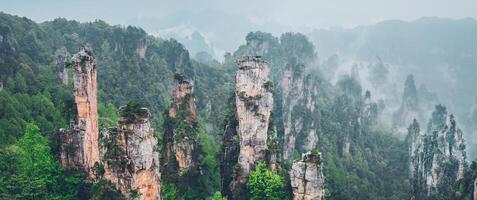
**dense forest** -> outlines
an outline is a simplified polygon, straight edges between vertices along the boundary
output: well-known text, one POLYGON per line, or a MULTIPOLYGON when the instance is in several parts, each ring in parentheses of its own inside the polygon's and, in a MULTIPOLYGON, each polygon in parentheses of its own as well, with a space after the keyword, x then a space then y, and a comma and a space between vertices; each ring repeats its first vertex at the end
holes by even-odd
MULTIPOLYGON (((291 173, 300 159, 316 161, 323 176, 322 194, 329 199, 472 199, 477 171, 477 162, 465 161, 465 140, 457 146, 454 138, 459 138, 461 122, 453 119, 452 110, 429 100, 433 96, 416 87, 412 75, 396 85, 405 92, 398 98, 399 108, 393 115, 394 125, 383 122, 388 108, 362 82, 357 68, 332 80, 329 69, 338 67, 332 57, 319 61, 319 50, 304 34, 288 32, 278 36, 258 31, 247 34, 243 43, 235 52, 226 53, 222 61, 210 59, 193 59, 186 48, 176 40, 159 38, 148 34, 139 27, 110 25, 103 21, 82 23, 61 18, 39 23, 26 18, 0 13, 0 199, 134 199, 141 195, 132 189, 127 197, 108 179, 101 167, 95 168, 95 179, 79 170, 62 164, 63 142, 58 130, 72 127, 78 113, 73 92, 75 88, 75 64, 72 58, 83 45, 88 47, 88 54, 94 55, 97 68, 98 122, 100 130, 108 130, 108 137, 119 137, 127 124, 148 123, 145 116, 149 118, 159 155, 161 173, 160 192, 163 199, 292 199, 296 192, 291 173), (237 61, 251 55, 257 56, 269 66, 270 73, 262 87, 273 100, 266 132, 267 158, 258 163, 250 173, 241 193, 232 195, 224 183, 236 178, 239 168, 237 164, 239 142, 228 134, 240 137, 241 115, 238 102, 252 103, 266 95, 249 96, 236 92, 237 70, 243 70, 237 61), (421 177, 431 176, 434 168, 451 179, 439 180, 436 189, 422 189, 430 183, 419 183, 421 177), (177 156, 177 146, 192 156, 190 166, 185 170, 177 156), (463 153, 461 157, 441 151, 440 146, 446 144, 449 151, 463 153), (462 163, 462 176, 455 174, 462 163), (412 166, 420 167, 424 170, 411 171, 412 166), (423 112, 424 108, 430 107, 433 112, 423 112), (415 196, 426 191, 431 195, 415 196), (445 144, 434 138, 445 138, 445 144), (269 159, 270 155, 275 155, 277 159, 269 159), (398 129, 405 133, 395 134, 398 129), (177 97, 182 91, 185 95, 177 97)), ((375 85, 385 84, 386 64, 379 59, 373 64, 375 85)), ((115 151, 117 144, 111 139, 103 143, 111 159, 122 155, 115 151)), ((256 117, 262 117, 265 113, 255 112, 256 117)))

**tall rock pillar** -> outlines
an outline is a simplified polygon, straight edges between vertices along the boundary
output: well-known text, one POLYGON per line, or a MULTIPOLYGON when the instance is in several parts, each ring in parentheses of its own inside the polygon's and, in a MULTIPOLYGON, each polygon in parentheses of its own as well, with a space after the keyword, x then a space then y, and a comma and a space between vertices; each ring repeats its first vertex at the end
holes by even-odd
POLYGON ((148 200, 157 200, 161 199, 160 190, 161 192, 161 177, 159 161, 159 154, 157 144, 157 140, 154 135, 154 131, 151 127, 149 121, 150 115, 148 110, 144 108, 128 105, 120 108, 121 117, 119 120, 117 128, 112 128, 101 132, 101 139, 102 143, 101 156, 104 166, 104 177, 112 183, 123 195, 129 199, 148 200))
POLYGON ((74 55, 73 60, 74 64, 73 67, 74 71, 73 75, 74 85, 74 89, 73 93, 77 111, 77 116, 75 126, 75 130, 79 131, 79 134, 83 135, 83 156, 85 169, 90 169, 94 164, 94 163, 99 161, 99 134, 98 123, 97 100, 97 70, 95 60, 91 51, 83 47, 82 47, 78 53, 74 55))
POLYGON ((250 171, 254 169, 258 162, 266 160, 267 142, 267 135, 273 103, 273 97, 271 89, 267 87, 269 80, 269 74, 270 70, 268 64, 258 57, 252 57, 248 56, 237 61, 239 69, 236 75, 236 87, 235 91, 236 99, 236 111, 238 123, 237 131, 239 136, 239 143, 240 148, 238 158, 238 166, 240 169, 232 184, 232 190, 242 187, 249 178, 250 171))
POLYGON ((91 174, 91 169, 95 163, 99 161, 99 136, 98 123, 97 100, 97 69, 94 57, 91 51, 82 46, 79 52, 73 56, 73 81, 74 85, 73 90, 73 94, 76 106, 76 116, 73 129, 74 130, 60 129, 60 139, 62 142, 60 155, 61 157, 61 163, 65 166, 76 168, 80 168, 85 172, 91 174))
POLYGON ((188 171, 188 170, 197 166, 197 161, 198 155, 195 155, 197 151, 197 117, 193 94, 193 84, 185 79, 185 77, 177 73, 174 78, 172 97, 173 101, 167 116, 164 139, 164 164, 166 172, 169 174, 178 172, 181 175, 188 171))

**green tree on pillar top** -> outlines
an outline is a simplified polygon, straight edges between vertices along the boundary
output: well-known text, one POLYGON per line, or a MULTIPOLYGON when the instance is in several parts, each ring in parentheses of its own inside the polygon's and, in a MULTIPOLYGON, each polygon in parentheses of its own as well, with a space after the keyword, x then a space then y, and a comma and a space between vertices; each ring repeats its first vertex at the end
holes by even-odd
POLYGON ((284 178, 274 173, 269 170, 264 162, 262 162, 257 165, 255 170, 250 173, 250 177, 248 183, 247 181, 247 186, 250 192, 250 200, 281 200, 285 198, 285 191, 284 193, 285 184, 284 178))

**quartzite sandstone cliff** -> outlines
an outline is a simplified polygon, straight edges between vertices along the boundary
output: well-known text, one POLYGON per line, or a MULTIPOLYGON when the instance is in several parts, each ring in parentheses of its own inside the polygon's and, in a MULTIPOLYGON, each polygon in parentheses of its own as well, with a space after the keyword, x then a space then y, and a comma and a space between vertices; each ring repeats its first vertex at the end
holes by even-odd
POLYGON ((294 161, 292 165, 291 170, 289 171, 293 197, 293 200, 324 200, 324 181, 321 162, 321 157, 319 153, 314 153, 308 152, 303 154, 301 160, 294 161))
POLYGON ((85 172, 91 174, 91 169, 95 163, 99 161, 99 134, 98 123, 97 100, 97 70, 95 60, 90 50, 84 47, 81 47, 79 52, 73 56, 73 94, 76 106, 76 117, 73 130, 60 129, 60 138, 62 142, 60 155, 62 164, 68 166, 81 169, 85 172))
POLYGON ((282 94, 282 101, 284 134, 283 155, 283 159, 291 159, 294 151, 305 152, 314 149, 318 141, 318 137, 316 131, 319 125, 319 112, 315 101, 318 95, 318 87, 313 81, 311 76, 303 73, 305 66, 302 64, 297 63, 296 59, 289 62, 285 68, 281 82, 282 94))
POLYGON ((192 83, 186 80, 182 75, 176 74, 172 90, 172 101, 173 101, 168 113, 168 123, 166 123, 164 139, 164 150, 163 155, 165 168, 169 174, 170 173, 175 172, 177 167, 179 174, 182 174, 188 171, 188 170, 197 166, 197 160, 198 156, 196 154, 197 150, 197 122, 196 109, 194 104, 193 87, 192 83), (176 162, 177 166, 171 166, 176 162))
POLYGON ((229 183, 222 187, 229 187, 231 192, 235 196, 243 189, 245 184, 249 177, 250 171, 253 170, 258 163, 266 160, 267 154, 267 143, 270 119, 273 104, 273 100, 271 84, 269 77, 270 69, 267 63, 258 57, 247 56, 237 61, 239 69, 236 75, 235 96, 235 102, 237 125, 235 130, 229 130, 233 127, 228 127, 225 136, 224 141, 228 142, 232 139, 238 140, 239 148, 238 157, 238 161, 233 168, 233 180, 229 183), (237 136, 232 135, 236 131, 237 136))
POLYGON ((161 178, 159 160, 159 154, 157 144, 157 140, 154 136, 154 130, 150 127, 149 117, 150 115, 148 110, 144 108, 140 108, 136 114, 125 116, 123 115, 124 111, 128 107, 122 107, 119 112, 124 116, 121 117, 117 128, 112 128, 101 131, 101 156, 105 171, 104 176, 109 181, 127 198, 132 198, 136 195, 139 195, 137 199, 146 200, 156 200, 161 199, 160 193, 161 189, 161 178))

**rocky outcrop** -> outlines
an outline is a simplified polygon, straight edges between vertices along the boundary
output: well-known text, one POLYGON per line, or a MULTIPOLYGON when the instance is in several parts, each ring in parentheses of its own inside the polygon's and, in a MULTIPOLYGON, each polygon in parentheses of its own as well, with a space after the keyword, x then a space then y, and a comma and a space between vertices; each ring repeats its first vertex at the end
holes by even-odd
POLYGON ((81 47, 79 52, 73 56, 73 78, 74 82, 73 89, 73 94, 76 105, 76 117, 73 129, 72 130, 62 129, 60 131, 60 139, 62 142, 60 154, 61 158, 61 163, 66 166, 77 168, 81 168, 85 172, 91 174, 91 169, 95 163, 99 161, 99 132, 98 127, 97 96, 97 70, 95 60, 91 50, 84 47, 81 47))
POLYGON ((315 99, 317 99, 318 91, 318 87, 312 80, 311 75, 305 76, 303 72, 305 66, 301 64, 297 63, 295 58, 285 68, 281 82, 282 96, 282 105, 284 133, 283 156, 283 160, 291 159, 294 151, 305 152, 313 149, 318 141, 316 130, 319 125, 318 117, 319 115, 315 99))
POLYGON ((238 123, 237 130, 240 147, 237 165, 233 167, 236 169, 236 175, 230 186, 232 191, 236 191, 244 185, 248 179, 250 171, 254 169, 258 162, 266 160, 267 142, 270 117, 273 105, 273 98, 271 89, 267 86, 270 82, 269 77, 270 70, 268 64, 258 57, 245 57, 237 61, 239 69, 236 75, 236 80, 235 99, 237 119, 238 123))
POLYGON ((415 84, 413 75, 408 75, 405 81, 404 90, 402 101, 400 108, 394 113, 393 118, 393 127, 400 136, 406 135, 406 129, 408 125, 412 123, 413 119, 421 119, 419 115, 419 101, 417 91, 415 84))
MULTIPOLYGON (((409 147, 410 161, 410 171, 411 193, 412 199, 423 199, 423 194, 427 197, 431 197, 435 195, 439 195, 440 188, 445 187, 452 187, 453 183, 463 178, 464 174, 465 158, 465 147, 462 135, 462 131, 456 126, 456 122, 453 115, 447 116, 447 112, 444 106, 438 105, 433 113, 427 129, 427 133, 422 133, 416 120, 415 119, 408 129, 408 135, 407 139, 409 147)), ((453 187, 448 189, 452 191, 453 187)))
POLYGON ((319 153, 306 152, 308 153, 303 154, 301 160, 294 161, 291 168, 289 172, 291 184, 293 195, 294 200, 324 200, 324 179, 322 170, 322 166, 321 157, 319 153))
POLYGON ((151 127, 149 120, 150 115, 148 110, 144 108, 136 108, 129 106, 120 108, 121 117, 119 120, 118 127, 101 131, 101 159, 104 166, 104 173, 97 176, 103 176, 108 180, 128 199, 154 200, 161 199, 160 193, 161 189, 160 182, 161 178, 157 140, 154 135, 154 131, 151 127))
POLYGON ((197 166, 197 154, 196 156, 197 148, 197 116, 194 102, 193 89, 192 83, 186 80, 182 75, 176 74, 174 80, 172 95, 172 99, 173 101, 168 113, 168 121, 165 128, 164 143, 164 156, 163 154, 165 168, 168 172, 177 171, 182 174, 188 171, 189 169, 197 166), (173 164, 177 164, 177 166, 172 166, 173 164))

